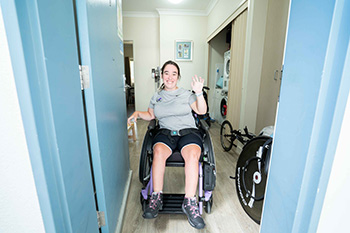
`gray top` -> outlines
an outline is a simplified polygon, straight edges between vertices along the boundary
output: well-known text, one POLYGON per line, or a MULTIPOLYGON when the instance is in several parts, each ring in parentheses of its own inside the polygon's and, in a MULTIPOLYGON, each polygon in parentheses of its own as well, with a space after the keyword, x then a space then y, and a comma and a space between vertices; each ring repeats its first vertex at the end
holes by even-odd
POLYGON ((163 90, 155 93, 151 99, 150 103, 149 108, 154 109, 154 114, 159 122, 160 128, 164 128, 172 130, 179 130, 187 128, 197 128, 195 122, 190 105, 196 101, 196 95, 190 91, 182 88, 177 89, 172 91, 167 91, 163 90))

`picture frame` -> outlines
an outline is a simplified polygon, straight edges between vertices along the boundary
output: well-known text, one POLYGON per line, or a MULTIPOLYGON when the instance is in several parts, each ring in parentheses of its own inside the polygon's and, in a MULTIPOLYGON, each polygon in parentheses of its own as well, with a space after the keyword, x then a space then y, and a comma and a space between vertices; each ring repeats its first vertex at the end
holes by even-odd
POLYGON ((191 40, 175 40, 175 60, 178 61, 192 61, 193 57, 193 41, 191 40))

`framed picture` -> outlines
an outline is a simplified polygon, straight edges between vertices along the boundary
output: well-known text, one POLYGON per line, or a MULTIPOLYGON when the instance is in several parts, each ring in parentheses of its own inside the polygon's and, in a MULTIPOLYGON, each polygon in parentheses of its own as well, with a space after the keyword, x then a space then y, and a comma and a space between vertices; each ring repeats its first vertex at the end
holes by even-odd
POLYGON ((175 43, 175 60, 178 61, 192 61, 193 51, 193 41, 187 40, 176 40, 175 43))

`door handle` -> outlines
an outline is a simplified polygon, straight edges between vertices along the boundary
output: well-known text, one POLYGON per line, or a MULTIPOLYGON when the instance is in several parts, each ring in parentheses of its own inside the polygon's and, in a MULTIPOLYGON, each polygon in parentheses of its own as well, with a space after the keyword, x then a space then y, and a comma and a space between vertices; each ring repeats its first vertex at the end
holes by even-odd
POLYGON ((278 70, 275 70, 274 73, 274 80, 277 81, 277 78, 278 70))

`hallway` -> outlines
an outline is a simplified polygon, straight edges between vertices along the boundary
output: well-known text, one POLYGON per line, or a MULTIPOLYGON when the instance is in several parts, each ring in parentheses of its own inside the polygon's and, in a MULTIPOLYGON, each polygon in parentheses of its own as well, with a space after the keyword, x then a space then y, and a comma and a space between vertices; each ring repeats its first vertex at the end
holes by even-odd
MULTIPOLYGON (((210 129, 212 139, 216 158, 217 178, 217 182, 216 187, 213 193, 214 198, 213 207, 211 214, 203 213, 206 226, 201 232, 208 232, 217 233, 221 232, 250 233, 254 233, 259 232, 259 225, 249 218, 241 207, 236 194, 234 180, 230 179, 229 176, 234 176, 235 168, 238 156, 232 150, 229 152, 224 152, 220 144, 220 125, 213 123, 210 129)), ((167 214, 159 215, 155 220, 147 220, 142 218, 142 211, 140 203, 140 193, 142 186, 138 179, 139 160, 140 152, 145 132, 147 128, 148 122, 140 120, 137 123, 137 140, 134 142, 129 139, 130 163, 130 167, 133 172, 131 184, 123 224, 122 232, 170 232, 198 232, 196 229, 190 226, 185 215, 171 215, 167 214)), ((183 168, 171 168, 167 167, 165 175, 164 193, 184 193, 184 173, 183 168), (171 181, 172 180, 173 185, 169 185, 171 181), (174 182, 177 184, 175 188, 174 182)))

